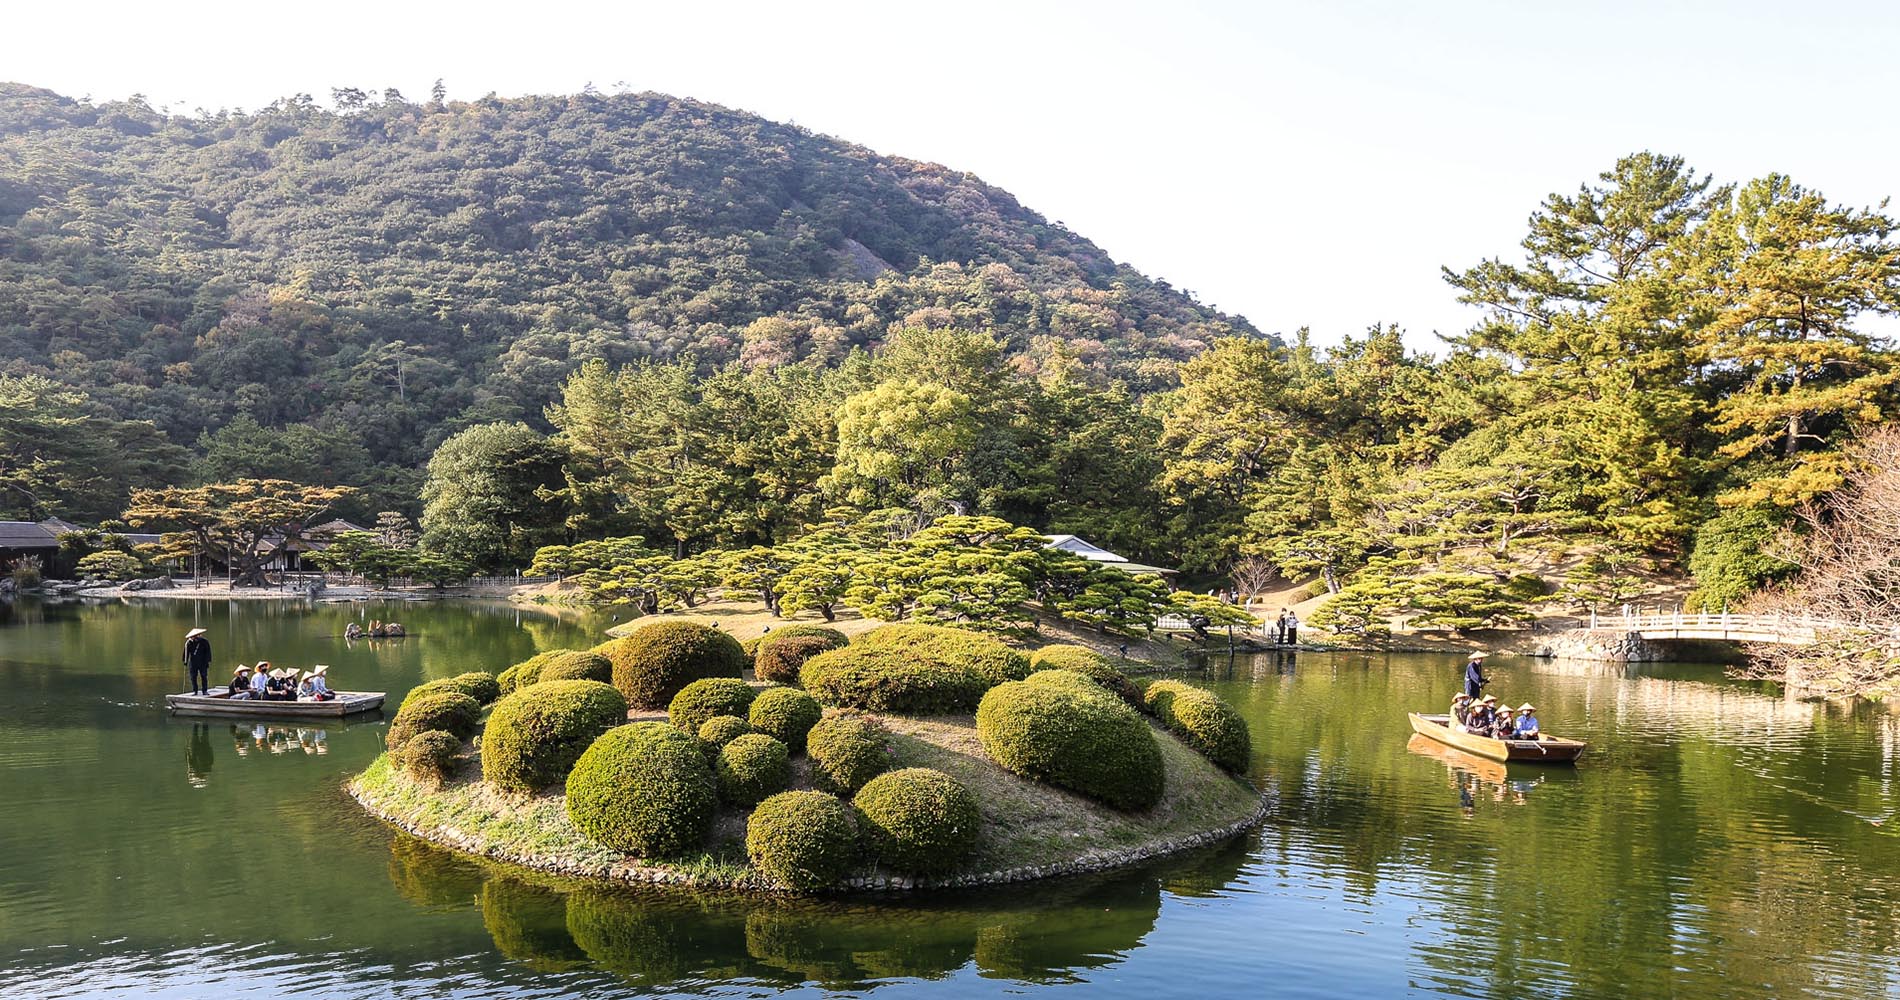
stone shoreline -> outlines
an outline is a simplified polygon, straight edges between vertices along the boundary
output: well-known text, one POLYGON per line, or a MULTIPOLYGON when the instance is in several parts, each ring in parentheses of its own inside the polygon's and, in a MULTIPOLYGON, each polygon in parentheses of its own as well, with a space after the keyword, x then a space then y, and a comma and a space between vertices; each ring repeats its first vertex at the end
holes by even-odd
MULTIPOLYGON (((447 825, 427 825, 413 821, 365 791, 359 778, 346 783, 344 791, 372 816, 415 837, 454 850, 547 873, 627 883, 666 885, 710 889, 784 892, 750 875, 731 877, 713 872, 644 865, 617 855, 614 860, 597 860, 511 849, 493 842, 478 832, 447 825)), ((883 892, 978 887, 1097 872, 1128 866, 1229 840, 1259 824, 1275 806, 1274 795, 1261 793, 1250 815, 1218 827, 1116 850, 1088 850, 1074 857, 1039 864, 940 878, 914 878, 891 874, 877 874, 852 878, 830 892, 883 892)))

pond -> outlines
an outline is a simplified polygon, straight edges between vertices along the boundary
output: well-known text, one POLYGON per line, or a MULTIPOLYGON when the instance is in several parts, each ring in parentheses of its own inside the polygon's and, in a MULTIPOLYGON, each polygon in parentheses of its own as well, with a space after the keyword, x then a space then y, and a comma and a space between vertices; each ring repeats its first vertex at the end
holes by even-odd
POLYGON ((322 996, 758 995, 776 993, 972 996, 1055 992, 1083 983, 1090 996, 1269 996, 1862 997, 1900 991, 1900 852, 1893 781, 1900 726, 1888 712, 1785 700, 1774 689, 1725 680, 1717 666, 1555 669, 1528 660, 1493 661, 1499 696, 1536 702, 1547 728, 1594 744, 1576 770, 1493 765, 1412 742, 1403 712, 1446 704, 1462 673, 1456 657, 1309 653, 1220 659, 1200 678, 1244 711, 1256 736, 1253 778, 1278 798, 1273 819, 1231 844, 1095 877, 974 892, 816 902, 567 883, 434 849, 364 818, 339 787, 379 751, 383 720, 298 728, 167 717, 161 697, 184 686, 175 651, 186 627, 206 626, 223 670, 239 658, 330 664, 336 686, 402 692, 423 680, 512 663, 538 649, 591 644, 605 623, 476 604, 341 605, 152 601, 0 607, 0 996, 206 996, 306 992, 322 996), (367 617, 403 620, 409 639, 346 643, 343 625, 367 617))

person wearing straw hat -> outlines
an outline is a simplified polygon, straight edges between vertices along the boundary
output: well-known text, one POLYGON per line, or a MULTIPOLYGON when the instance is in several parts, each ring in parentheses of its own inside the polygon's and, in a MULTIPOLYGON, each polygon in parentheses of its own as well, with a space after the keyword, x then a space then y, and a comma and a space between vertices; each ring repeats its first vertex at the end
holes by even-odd
POLYGON ((299 700, 318 701, 334 700, 335 694, 327 688, 326 676, 328 668, 328 664, 319 664, 312 669, 304 672, 302 683, 299 688, 299 700))
POLYGON ((1535 715, 1535 707, 1529 701, 1519 707, 1513 738, 1528 740, 1536 740, 1540 738, 1540 729, 1539 722, 1535 715))
POLYGON ((248 700, 252 698, 252 693, 250 689, 250 667, 241 664, 234 668, 233 674, 228 686, 229 697, 234 700, 248 700))
POLYGON ((1468 657, 1465 675, 1465 692, 1471 699, 1476 700, 1481 696, 1481 688, 1489 683, 1489 678, 1485 676, 1482 669, 1485 659, 1484 652, 1473 652, 1468 657))
POLYGON ((268 697, 269 661, 259 661, 250 676, 251 699, 264 700, 268 697))
POLYGON ((1463 730, 1471 699, 1469 696, 1461 692, 1454 696, 1449 712, 1451 725, 1456 729, 1463 730))
POLYGON ((1472 702, 1466 720, 1467 729, 1476 734, 1489 736, 1494 719, 1495 707, 1495 698, 1488 697, 1472 702))
POLYGON ((199 695, 209 695, 209 669, 212 658, 212 651, 204 628, 193 628, 186 633, 183 655, 183 660, 188 669, 189 681, 193 693, 199 695))

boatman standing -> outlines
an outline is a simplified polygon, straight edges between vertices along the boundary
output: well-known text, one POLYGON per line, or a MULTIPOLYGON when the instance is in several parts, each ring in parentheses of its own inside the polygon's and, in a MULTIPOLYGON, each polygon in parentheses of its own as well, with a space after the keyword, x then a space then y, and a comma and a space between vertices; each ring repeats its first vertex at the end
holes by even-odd
POLYGON ((194 693, 200 695, 208 695, 208 674, 213 654, 204 628, 194 628, 187 632, 184 648, 183 657, 189 673, 189 682, 194 693))
POLYGON ((1468 658, 1465 676, 1465 692, 1473 701, 1480 697, 1482 687, 1488 684, 1488 679, 1483 672, 1484 654, 1480 652, 1473 652, 1468 658))

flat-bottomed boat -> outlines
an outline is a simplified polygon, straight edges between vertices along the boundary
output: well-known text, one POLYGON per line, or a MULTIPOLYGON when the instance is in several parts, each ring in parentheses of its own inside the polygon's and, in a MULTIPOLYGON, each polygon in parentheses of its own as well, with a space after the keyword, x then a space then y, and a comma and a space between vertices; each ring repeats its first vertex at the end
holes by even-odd
POLYGON ((385 702, 386 692, 336 692, 337 698, 325 701, 311 701, 232 699, 228 688, 213 688, 209 696, 191 693, 171 694, 166 696, 167 707, 174 713, 198 715, 238 716, 283 719, 341 717, 375 710, 385 702))
POLYGON ((1499 740, 1453 729, 1450 725, 1450 716, 1408 713, 1410 724, 1415 733, 1471 754, 1497 761, 1517 763, 1540 763, 1563 764, 1573 763, 1588 748, 1586 743, 1543 734, 1536 740, 1499 740))

